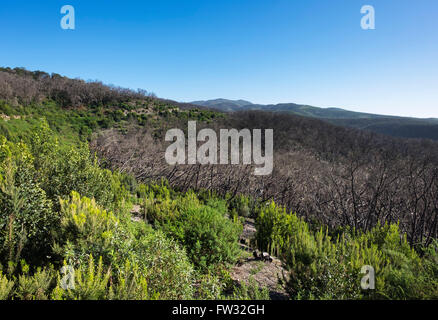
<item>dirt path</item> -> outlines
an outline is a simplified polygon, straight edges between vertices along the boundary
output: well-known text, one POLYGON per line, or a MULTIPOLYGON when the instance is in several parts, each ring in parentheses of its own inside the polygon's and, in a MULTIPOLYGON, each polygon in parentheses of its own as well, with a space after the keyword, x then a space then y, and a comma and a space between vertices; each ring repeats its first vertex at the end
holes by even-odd
POLYGON ((131 212, 131 220, 136 222, 143 221, 144 221, 144 219, 141 215, 140 210, 141 210, 141 206, 136 204, 137 205, 133 205, 133 209, 132 207, 130 214, 131 212))
POLYGON ((254 249, 248 246, 250 240, 254 237, 256 230, 253 219, 246 219, 241 237, 241 238, 247 244, 240 244, 244 252, 243 256, 237 264, 233 268, 231 272, 231 278, 239 283, 243 282, 247 283, 251 277, 255 280, 260 287, 265 287, 269 290, 271 299, 280 300, 288 299, 288 296, 282 284, 284 278, 287 274, 286 270, 283 268, 280 260, 271 256, 272 261, 265 261, 260 257, 261 253, 257 251, 257 257, 254 256, 254 249))

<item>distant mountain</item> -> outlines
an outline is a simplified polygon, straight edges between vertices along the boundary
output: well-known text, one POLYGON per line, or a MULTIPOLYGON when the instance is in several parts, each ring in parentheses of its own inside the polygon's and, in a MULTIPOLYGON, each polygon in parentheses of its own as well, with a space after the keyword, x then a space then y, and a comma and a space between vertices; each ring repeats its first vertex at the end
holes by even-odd
POLYGON ((358 112, 351 111, 339 108, 321 108, 308 105, 303 105, 292 103, 269 104, 269 105, 256 104, 243 100, 214 99, 216 100, 196 101, 191 103, 195 105, 209 107, 228 112, 247 110, 259 110, 275 112, 284 112, 307 117, 317 118, 340 126, 356 128, 404 138, 422 138, 438 140, 438 119, 433 118, 425 119, 382 115, 358 112))
POLYGON ((217 99, 213 99, 215 100, 197 101, 191 102, 191 104, 207 107, 214 108, 224 111, 235 111, 242 107, 252 105, 252 103, 248 101, 243 100, 239 100, 217 99))

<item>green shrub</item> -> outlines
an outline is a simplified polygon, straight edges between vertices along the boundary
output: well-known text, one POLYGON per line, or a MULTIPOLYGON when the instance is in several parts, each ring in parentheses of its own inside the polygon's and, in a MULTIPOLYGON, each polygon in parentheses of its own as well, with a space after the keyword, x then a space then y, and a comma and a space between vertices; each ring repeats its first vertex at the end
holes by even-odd
POLYGON ((203 274, 202 273, 197 276, 198 283, 196 293, 196 298, 200 300, 218 300, 223 298, 223 292, 225 284, 221 277, 213 273, 210 272, 203 274))
POLYGON ((110 268, 106 269, 103 264, 102 259, 100 258, 96 267, 92 254, 90 255, 87 263, 80 266, 74 270, 73 277, 74 288, 69 288, 63 289, 62 284, 63 274, 58 274, 58 283, 55 289, 53 290, 51 298, 57 300, 96 300, 107 299, 109 294, 109 281, 111 273, 110 268))
POLYGON ((14 286, 14 282, 10 280, 5 275, 4 276, 0 270, 0 300, 6 300, 10 297, 14 286))
POLYGON ((26 274, 27 272, 18 276, 18 285, 15 294, 16 298, 23 300, 47 300, 50 295, 49 288, 50 290, 54 277, 53 270, 49 269, 44 269, 38 268, 36 272, 31 276, 26 274))
POLYGON ((431 298, 437 296, 437 288, 429 283, 436 284, 437 280, 436 270, 430 261, 436 259, 436 251, 429 249, 423 258, 407 243, 406 236, 402 236, 397 225, 378 225, 368 232, 339 233, 336 239, 331 238, 326 227, 314 232, 305 221, 277 206, 273 202, 260 208, 256 222, 257 232, 256 236, 257 244, 261 250, 267 250, 279 256, 290 271, 286 287, 292 298, 301 299, 379 299, 383 298, 400 299, 431 298), (362 276, 361 269, 364 265, 372 266, 375 271, 375 290, 362 290, 360 284, 362 276))
POLYGON ((189 257, 196 267, 205 270, 220 264, 235 262, 238 256, 239 248, 237 241, 242 229, 240 222, 237 220, 231 220, 227 215, 226 202, 212 199, 203 204, 192 191, 185 194, 186 195, 177 196, 174 200, 167 196, 155 198, 148 198, 147 211, 148 217, 153 217, 161 229, 167 234, 178 240, 186 249, 189 257))
POLYGON ((37 129, 31 137, 30 147, 34 160, 34 166, 37 171, 37 176, 42 188, 46 191, 47 196, 57 204, 59 197, 63 198, 68 196, 73 191, 77 191, 82 195, 90 198, 94 198, 100 203, 104 205, 110 204, 114 198, 111 188, 112 175, 110 171, 102 169, 99 166, 96 157, 91 157, 88 145, 84 143, 80 143, 76 146, 71 146, 59 143, 59 141, 50 129, 47 123, 43 122, 37 129))
POLYGON ((40 264, 44 258, 50 251, 50 247, 52 243, 52 231, 56 228, 59 221, 59 217, 57 213, 52 211, 52 203, 46 196, 45 192, 33 178, 33 170, 23 161, 18 161, 18 166, 10 156, 0 165, 3 175, 0 174, 0 259, 3 263, 12 262, 16 263, 22 258, 35 264, 40 264))
POLYGON ((125 263, 124 267, 118 270, 118 274, 110 288, 109 299, 114 300, 154 300, 159 298, 159 293, 150 294, 148 287, 147 277, 142 274, 137 264, 132 264, 128 259, 125 263))
POLYGON ((230 210, 235 210, 238 215, 241 216, 248 218, 248 217, 252 216, 252 212, 254 208, 254 204, 251 203, 250 198, 242 195, 237 195, 239 196, 234 197, 229 203, 230 210))
POLYGON ((171 222, 163 225, 163 230, 171 234, 180 241, 186 248, 191 259, 196 266, 202 268, 207 268, 211 265, 223 263, 231 263, 235 262, 238 256, 238 246, 237 241, 241 230, 240 226, 227 218, 222 212, 210 207, 198 208, 186 211, 181 215, 181 219, 176 223, 171 222))
POLYGON ((161 231, 153 231, 142 234, 137 241, 133 242, 131 249, 133 253, 132 259, 139 268, 148 272, 146 276, 150 297, 159 292, 160 299, 191 299, 193 296, 193 285, 194 277, 193 268, 184 250, 173 240, 168 238, 161 231))
POLYGON ((77 192, 72 192, 71 197, 66 200, 61 200, 61 215, 60 230, 57 236, 57 244, 58 242, 57 252, 63 254, 66 259, 71 263, 77 264, 84 263, 90 253, 96 256, 104 257, 106 263, 110 262, 112 253, 114 249, 113 244, 114 236, 120 226, 120 220, 110 211, 106 211, 96 204, 95 200, 80 196, 77 192))
POLYGON ((235 291, 233 292, 232 299, 235 300, 270 300, 269 291, 267 288, 261 288, 256 281, 251 275, 246 283, 244 280, 240 285, 236 287, 235 291))
MULTIPOLYGON (((89 254, 102 257, 105 266, 110 266, 116 272, 123 274, 127 261, 138 270, 142 277, 131 280, 139 284, 147 282, 148 294, 152 298, 157 291, 163 299, 187 299, 192 297, 192 267, 185 253, 174 240, 169 239, 162 233, 151 229, 144 224, 136 224, 128 220, 121 220, 111 212, 103 209, 93 200, 73 192, 69 200, 61 200, 61 229, 57 251, 71 264, 75 266, 86 264, 89 254)), ((114 295, 121 297, 126 297, 136 292, 124 292, 122 288, 115 287, 114 295)), ((137 292, 139 296, 144 296, 146 292, 137 292)))

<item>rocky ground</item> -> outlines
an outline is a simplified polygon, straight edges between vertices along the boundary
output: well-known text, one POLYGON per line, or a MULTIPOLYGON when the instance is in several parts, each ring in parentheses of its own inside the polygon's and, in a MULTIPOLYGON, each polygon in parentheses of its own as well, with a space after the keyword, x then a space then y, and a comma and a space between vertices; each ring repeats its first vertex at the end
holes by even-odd
POLYGON ((280 260, 267 254, 251 248, 250 243, 256 232, 254 221, 250 219, 246 219, 241 237, 241 245, 243 252, 242 257, 238 263, 232 268, 231 274, 231 278, 239 283, 244 282, 248 283, 249 279, 252 277, 260 287, 266 287, 269 291, 271 299, 281 300, 289 298, 284 288, 284 280, 287 274, 286 270, 284 269, 280 260))
POLYGON ((145 221, 140 212, 141 208, 141 206, 139 205, 133 205, 133 208, 131 210, 131 220, 134 221, 138 222, 141 221, 145 221))

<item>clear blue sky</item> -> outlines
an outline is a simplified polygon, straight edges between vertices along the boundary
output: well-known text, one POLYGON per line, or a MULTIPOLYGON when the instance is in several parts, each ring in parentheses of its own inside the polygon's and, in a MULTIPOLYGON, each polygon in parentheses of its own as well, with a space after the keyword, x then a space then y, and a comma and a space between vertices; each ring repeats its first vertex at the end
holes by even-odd
POLYGON ((55 72, 71 77, 101 80, 106 83, 137 89, 142 88, 155 93, 161 97, 184 101, 215 98, 246 99, 256 103, 296 102, 325 107, 335 106, 353 110, 376 113, 423 117, 438 117, 438 0, 240 0, 213 0, 97 1, 42 1, 2 0, 0 4, 0 65, 55 72), (376 9, 376 29, 364 31, 360 26, 360 8, 368 3, 376 9), (67 4, 74 5, 76 12, 76 30, 62 30, 60 7, 67 4))

